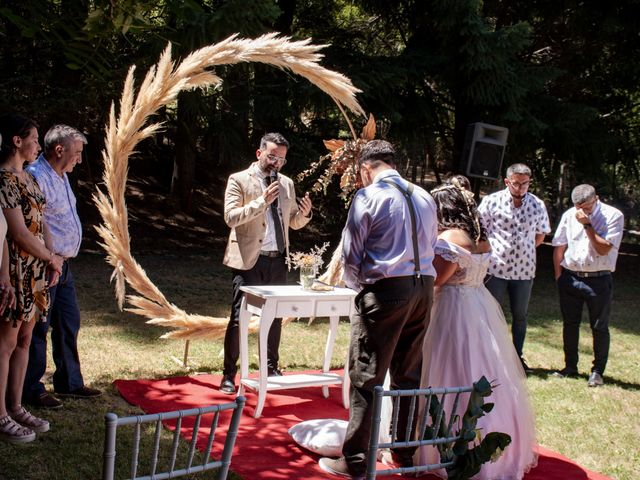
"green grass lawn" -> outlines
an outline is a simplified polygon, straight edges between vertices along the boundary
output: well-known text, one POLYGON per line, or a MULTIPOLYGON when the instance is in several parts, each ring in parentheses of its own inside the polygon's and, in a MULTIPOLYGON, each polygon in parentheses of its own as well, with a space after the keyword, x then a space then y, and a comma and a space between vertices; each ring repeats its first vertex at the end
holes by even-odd
MULTIPOLYGON (((562 367, 563 356, 557 295, 550 268, 550 247, 542 246, 540 254, 540 267, 532 298, 525 354, 535 372, 527 380, 535 406, 539 442, 591 469, 621 480, 635 480, 640 469, 640 450, 636 447, 640 436, 640 356, 640 327, 637 322, 639 289, 637 281, 640 259, 634 254, 621 255, 615 278, 611 352, 604 387, 595 389, 586 388, 591 359, 591 335, 586 321, 581 333, 580 370, 584 377, 577 379, 556 379, 549 374, 562 367)), ((84 254, 72 264, 80 297, 83 322, 79 344, 85 382, 105 390, 105 396, 95 400, 67 400, 62 411, 38 413, 52 421, 51 432, 39 435, 35 442, 20 446, 0 443, 0 479, 95 479, 101 476, 104 413, 112 410, 120 415, 141 413, 121 399, 111 383, 116 379, 154 378, 202 372, 220 373, 222 366, 222 341, 193 341, 190 347, 190 369, 185 369, 174 358, 182 359, 184 342, 160 340, 163 329, 146 325, 143 318, 118 311, 109 281, 110 272, 101 255, 84 254)), ((230 273, 220 264, 221 254, 186 254, 172 255, 161 254, 138 256, 138 260, 169 300, 191 312, 217 316, 227 316, 230 296, 230 273)), ((303 318, 284 328, 281 352, 282 367, 287 371, 320 367, 328 325, 321 319, 310 325, 303 318)), ((332 365, 340 368, 348 343, 348 322, 341 322, 332 365)), ((198 474, 189 478, 211 478, 209 474, 198 474)), ((250 359, 255 369, 257 362, 255 355, 250 359)))

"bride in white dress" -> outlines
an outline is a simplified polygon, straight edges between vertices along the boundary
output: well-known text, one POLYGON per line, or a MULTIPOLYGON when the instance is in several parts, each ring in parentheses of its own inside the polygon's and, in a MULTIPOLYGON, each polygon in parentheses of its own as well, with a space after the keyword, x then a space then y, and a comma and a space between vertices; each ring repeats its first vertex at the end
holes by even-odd
MULTIPOLYGON (((492 394, 485 401, 495 403, 495 408, 478 420, 477 427, 483 437, 490 432, 501 432, 510 435, 511 442, 495 463, 485 463, 473 480, 521 480, 526 473, 537 465, 537 460, 534 417, 525 381, 525 375, 514 347, 500 306, 483 284, 490 257, 490 248, 481 229, 472 193, 456 182, 431 191, 438 207, 439 237, 436 245, 434 265, 437 271, 435 294, 430 323, 424 340, 423 357, 422 387, 445 387, 468 386, 485 376, 495 387, 492 394)), ((380 435, 380 442, 388 442, 392 411, 391 399, 387 399, 383 404, 380 435)), ((439 455, 435 447, 422 447, 416 453, 416 464, 439 464, 439 455)), ((343 438, 346 424, 336 428, 336 420, 326 420, 322 428, 343 438)), ((468 395, 459 404, 457 413, 461 419, 465 411, 468 395)), ((312 438, 316 435, 317 427, 307 435, 312 438)), ((446 471, 432 472, 446 478, 446 471)), ((449 413, 450 403, 445 402, 445 411, 449 413)), ((384 388, 389 389, 388 375, 384 388)))
MULTIPOLYGON (((438 206, 439 238, 436 245, 434 265, 437 271, 435 298, 429 327, 425 338, 422 380, 423 387, 469 386, 484 376, 496 387, 486 401, 495 403, 494 410, 479 419, 477 425, 483 437, 490 432, 502 432, 511 435, 511 443, 495 463, 485 463, 474 479, 489 480, 520 480, 537 462, 534 416, 525 382, 525 374, 512 343, 501 308, 483 284, 491 252, 479 223, 473 194, 456 183, 435 189, 431 192, 438 206)), ((434 447, 424 447, 417 452, 420 464, 438 462, 438 454, 434 447)), ((458 414, 462 417, 466 408, 466 400, 460 403, 458 414)), ((440 470, 439 475, 446 477, 446 473, 440 470)))

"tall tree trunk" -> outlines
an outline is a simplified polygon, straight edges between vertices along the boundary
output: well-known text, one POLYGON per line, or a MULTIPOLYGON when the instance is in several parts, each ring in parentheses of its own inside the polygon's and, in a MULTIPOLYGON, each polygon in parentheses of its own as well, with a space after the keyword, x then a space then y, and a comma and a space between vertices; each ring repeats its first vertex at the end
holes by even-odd
MULTIPOLYGON (((65 50, 53 47, 50 51, 52 55, 50 77, 50 85, 46 86, 49 95, 62 98, 66 97, 68 101, 59 103, 54 114, 51 118, 46 119, 51 125, 57 123, 67 123, 76 128, 82 128, 85 118, 85 105, 80 105, 73 100, 75 95, 83 86, 85 72, 81 70, 73 70, 68 67, 69 60, 65 54, 65 50)), ((83 0, 60 0, 57 14, 69 27, 76 26, 80 29, 88 15, 87 2, 83 0)), ((65 41, 73 42, 71 27, 60 31, 65 41)))
POLYGON ((480 121, 479 116, 473 107, 467 104, 456 102, 455 115, 455 123, 453 135, 453 153, 450 166, 450 171, 464 173, 467 166, 467 158, 462 158, 468 125, 480 121))
POLYGON ((440 175, 439 160, 437 157, 437 139, 432 130, 428 129, 427 128, 425 136, 425 168, 423 172, 423 184, 429 168, 433 170, 436 181, 438 185, 442 183, 442 180, 440 175))
POLYGON ((276 31, 280 32, 285 35, 290 35, 296 7, 296 0, 278 0, 277 3, 282 12, 275 24, 276 31))
POLYGON ((180 93, 178 97, 176 143, 175 151, 174 174, 172 181, 172 192, 177 197, 181 210, 187 213, 191 212, 196 167, 198 107, 200 96, 199 91, 185 91, 180 93))
POLYGON ((558 179, 557 188, 557 196, 555 208, 555 214, 556 220, 560 218, 564 210, 564 201, 566 186, 566 177, 565 179, 567 164, 568 163, 564 162, 560 164, 560 171, 558 179))

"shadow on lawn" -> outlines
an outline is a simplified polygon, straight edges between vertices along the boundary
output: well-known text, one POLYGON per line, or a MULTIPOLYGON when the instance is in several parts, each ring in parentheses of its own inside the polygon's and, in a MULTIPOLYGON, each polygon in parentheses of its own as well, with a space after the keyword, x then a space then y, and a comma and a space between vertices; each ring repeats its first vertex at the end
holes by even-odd
MULTIPOLYGON (((169 301, 191 313, 221 317, 228 317, 231 295, 231 272, 222 265, 222 249, 205 253, 196 253, 188 247, 164 253, 140 254, 137 259, 169 301)), ((157 341, 158 337, 169 330, 147 325, 144 318, 118 310, 110 277, 113 268, 106 264, 104 254, 92 254, 85 251, 72 263, 78 289, 81 310, 90 314, 95 324, 121 327, 122 334, 135 337, 138 341, 149 343, 157 341)), ((612 327, 633 334, 640 334, 640 325, 636 320, 636 307, 640 289, 636 274, 640 269, 640 256, 632 246, 625 247, 619 257, 618 269, 614 274, 614 297, 611 322, 612 327)), ((545 328, 561 328, 561 320, 557 290, 553 277, 552 257, 553 247, 547 243, 538 248, 538 268, 529 309, 529 325, 545 328)), ((503 306, 506 317, 511 320, 506 297, 503 306)), ((294 282, 297 272, 291 272, 290 282, 294 282)), ((127 294, 136 294, 132 289, 127 288, 127 294)), ((585 306, 584 323, 588 324, 585 306)))
MULTIPOLYGON (((532 373, 528 374, 528 377, 536 377, 542 380, 560 382, 568 382, 572 380, 576 380, 584 381, 585 388, 587 388, 586 382, 587 383, 589 376, 588 374, 581 374, 571 379, 560 378, 553 375, 559 369, 532 368, 532 373)), ((615 386, 626 390, 635 391, 640 391, 640 384, 632 383, 605 375, 604 377, 605 385, 597 388, 605 388, 608 386, 615 386)))

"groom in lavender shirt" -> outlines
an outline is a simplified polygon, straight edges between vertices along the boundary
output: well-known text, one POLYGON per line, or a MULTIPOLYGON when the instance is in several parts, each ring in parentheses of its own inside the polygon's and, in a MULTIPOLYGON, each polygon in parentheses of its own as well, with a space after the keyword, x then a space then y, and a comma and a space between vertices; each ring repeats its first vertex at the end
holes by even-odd
MULTIPOLYGON (((355 299, 356 313, 351 319, 351 339, 349 349, 349 376, 351 381, 349 421, 341 456, 337 459, 321 458, 318 464, 322 470, 338 476, 357 477, 364 475, 373 413, 373 392, 375 385, 383 385, 385 376, 389 370, 392 389, 417 389, 420 385, 423 339, 429 324, 435 274, 433 265, 434 249, 437 238, 437 214, 435 202, 425 190, 404 180, 395 169, 396 150, 390 143, 382 140, 372 140, 363 147, 358 160, 359 171, 364 187, 357 192, 352 201, 343 235, 343 255, 345 284, 359 292, 355 299)), ((408 423, 409 402, 400 402, 396 438, 404 438, 408 429, 416 429, 408 423)), ((393 450, 392 462, 401 467, 411 466, 415 447, 393 450)))
POLYGON ((64 125, 55 125, 46 134, 44 140, 44 152, 28 170, 35 178, 45 197, 46 204, 44 210, 45 235, 49 236, 54 252, 65 258, 59 278, 50 278, 50 307, 46 322, 40 322, 34 327, 23 393, 23 403, 43 408, 61 408, 63 404, 59 399, 47 392, 41 380, 46 370, 46 351, 47 333, 51 325, 52 352, 56 368, 53 378, 55 395, 79 398, 99 397, 102 391, 85 386, 81 372, 77 344, 78 333, 80 326, 80 315, 74 281, 70 266, 70 259, 77 256, 82 238, 82 228, 76 209, 76 200, 67 176, 82 159, 83 146, 87 143, 85 136, 74 128, 64 125))

